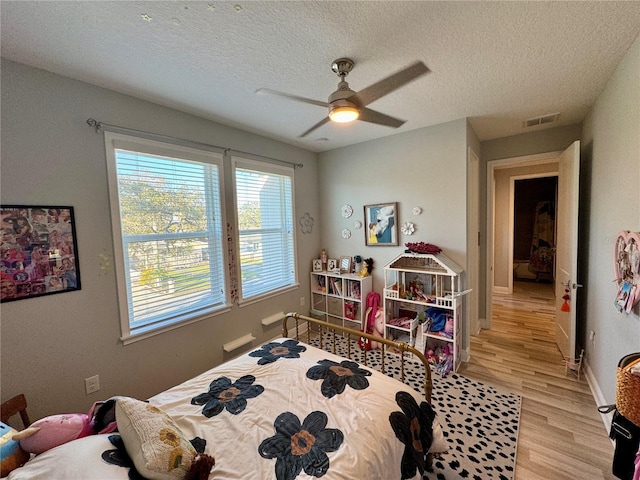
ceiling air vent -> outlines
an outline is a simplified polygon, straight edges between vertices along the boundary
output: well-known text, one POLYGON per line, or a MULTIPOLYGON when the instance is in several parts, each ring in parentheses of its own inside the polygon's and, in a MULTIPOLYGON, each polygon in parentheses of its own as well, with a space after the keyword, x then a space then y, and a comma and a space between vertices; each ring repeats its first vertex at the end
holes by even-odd
POLYGON ((538 126, 547 125, 555 123, 559 117, 560 113, 552 113, 554 114, 549 114, 533 118, 523 121, 523 128, 530 128, 538 126))

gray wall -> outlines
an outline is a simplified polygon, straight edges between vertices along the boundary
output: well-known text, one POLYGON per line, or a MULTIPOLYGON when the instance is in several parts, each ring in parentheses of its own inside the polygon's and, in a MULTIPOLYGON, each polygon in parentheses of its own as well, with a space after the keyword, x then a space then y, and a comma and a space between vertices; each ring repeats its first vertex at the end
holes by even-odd
MULTIPOLYGON (((427 128, 419 129, 319 154, 318 165, 320 176, 321 223, 323 227, 321 238, 322 247, 327 249, 330 258, 338 258, 343 255, 374 258, 373 289, 381 294, 384 286, 384 266, 405 250, 404 243, 422 241, 439 245, 446 255, 466 269, 467 185, 467 125, 466 118, 427 128), (365 228, 354 229, 356 219, 364 223, 364 205, 398 202, 398 226, 407 221, 414 223, 416 230, 412 236, 403 236, 399 228, 399 246, 365 246, 365 228), (354 213, 350 219, 341 218, 340 210, 344 204, 352 205, 354 213), (345 228, 351 230, 351 238, 344 239, 341 233, 345 228), (423 209, 422 215, 413 215, 412 210, 416 205, 423 209)), ((468 339, 463 348, 468 346, 468 339)))
POLYGON ((501 138, 485 141, 481 143, 482 153, 482 160, 487 163, 494 160, 531 155, 555 151, 561 151, 565 149, 574 141, 580 139, 581 131, 581 125, 570 125, 542 130, 501 138))
POLYGON ((209 368, 238 353, 223 355, 222 344, 248 333, 257 337, 254 345, 280 334, 278 324, 266 329, 259 323, 261 318, 280 311, 300 310, 300 296, 309 297, 309 265, 320 249, 316 154, 307 151, 47 72, 2 59, 1 204, 71 205, 75 211, 82 290, 1 304, 1 392, 3 401, 20 391, 26 394, 32 419, 55 413, 87 412, 93 402, 118 394, 144 399, 209 368), (296 169, 296 220, 308 211, 316 220, 312 235, 303 235, 298 227, 298 257, 300 286, 296 290, 216 316, 125 346, 118 341, 120 334, 115 277, 112 267, 102 271, 100 254, 113 258, 113 251, 103 135, 95 133, 85 122, 90 116, 107 123, 236 149, 303 164, 304 168, 296 169), (100 374, 101 391, 87 397, 84 391, 84 378, 100 374))
POLYGON ((585 286, 578 314, 582 320, 579 340, 586 346, 587 358, 606 402, 613 403, 615 398, 616 367, 620 358, 628 353, 640 351, 640 306, 630 314, 619 313, 613 306, 616 290, 613 271, 613 254, 615 237, 620 230, 640 231, 640 36, 625 56, 584 122, 581 154, 582 158, 581 187, 583 192, 581 210, 581 255, 579 260, 581 281, 585 286), (587 340, 589 331, 595 331, 595 345, 587 340))

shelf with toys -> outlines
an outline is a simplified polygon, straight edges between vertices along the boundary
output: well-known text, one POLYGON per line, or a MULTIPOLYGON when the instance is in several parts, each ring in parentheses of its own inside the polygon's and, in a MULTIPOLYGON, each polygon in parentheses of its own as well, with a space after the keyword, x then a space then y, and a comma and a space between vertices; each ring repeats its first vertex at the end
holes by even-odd
POLYGON ((366 313, 362 305, 372 288, 372 277, 366 272, 355 273, 343 272, 336 270, 323 269, 310 272, 311 304, 311 314, 317 317, 324 318, 325 321, 360 330, 366 313))
POLYGON ((460 326, 462 318, 462 298, 469 290, 463 291, 461 285, 463 269, 441 252, 425 254, 404 252, 384 267, 385 285, 383 295, 383 306, 385 314, 385 336, 414 346, 423 352, 438 373, 445 375, 452 371, 456 371, 460 362, 461 341, 460 326))

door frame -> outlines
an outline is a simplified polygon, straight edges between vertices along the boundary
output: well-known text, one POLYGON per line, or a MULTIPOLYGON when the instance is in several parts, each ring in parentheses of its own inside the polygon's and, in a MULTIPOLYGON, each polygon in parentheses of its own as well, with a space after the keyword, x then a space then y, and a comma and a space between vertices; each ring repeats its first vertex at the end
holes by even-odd
MULTIPOLYGON (((544 153, 522 156, 487 161, 487 205, 486 209, 487 213, 487 220, 486 229, 487 233, 486 252, 486 314, 484 319, 482 319, 482 328, 491 329, 492 320, 492 299, 494 291, 494 260, 495 214, 495 172, 499 170, 552 163, 556 162, 563 151, 553 151, 544 153)), ((513 202, 511 202, 510 209, 513 209, 513 202)), ((511 257, 511 270, 513 265, 511 257)))
POLYGON ((468 147, 468 167, 467 206, 468 210, 467 241, 467 286, 471 291, 465 300, 468 306, 467 310, 467 314, 469 329, 469 336, 478 334, 481 328, 481 323, 479 317, 479 304, 480 292, 479 288, 480 264, 480 203, 479 199, 480 179, 480 159, 476 152, 470 147, 468 147))

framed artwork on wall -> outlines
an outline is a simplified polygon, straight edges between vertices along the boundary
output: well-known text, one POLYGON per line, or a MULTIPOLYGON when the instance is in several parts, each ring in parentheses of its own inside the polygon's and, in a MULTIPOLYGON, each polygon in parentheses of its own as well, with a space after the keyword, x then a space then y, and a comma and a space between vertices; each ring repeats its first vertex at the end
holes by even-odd
POLYGON ((365 230, 365 245, 370 246, 394 246, 398 245, 397 207, 397 201, 391 203, 387 203, 364 206, 365 230))
POLYGON ((73 206, 48 206, 2 205, 0 209, 1 238, 0 249, 0 302, 6 302, 81 289, 73 206))

